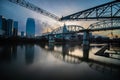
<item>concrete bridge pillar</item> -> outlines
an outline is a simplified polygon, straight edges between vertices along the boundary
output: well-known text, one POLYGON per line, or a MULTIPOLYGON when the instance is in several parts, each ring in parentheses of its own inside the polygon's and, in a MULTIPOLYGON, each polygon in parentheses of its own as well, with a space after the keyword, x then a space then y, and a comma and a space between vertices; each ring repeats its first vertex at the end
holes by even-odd
POLYGON ((87 46, 83 46, 83 60, 85 60, 85 61, 89 59, 89 50, 90 46, 88 44, 87 46))
POLYGON ((53 34, 49 34, 49 43, 51 43, 55 42, 54 35, 53 34))
POLYGON ((87 31, 85 31, 83 37, 83 46, 88 46, 90 44, 89 39, 89 32, 87 31))

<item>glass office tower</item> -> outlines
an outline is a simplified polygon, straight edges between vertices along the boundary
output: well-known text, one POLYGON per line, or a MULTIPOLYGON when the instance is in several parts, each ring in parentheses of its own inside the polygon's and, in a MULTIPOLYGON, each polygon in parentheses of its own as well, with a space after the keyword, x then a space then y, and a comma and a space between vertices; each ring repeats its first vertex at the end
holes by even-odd
POLYGON ((12 19, 8 19, 7 22, 7 34, 9 37, 13 36, 13 26, 14 28, 13 24, 13 20, 12 19))
POLYGON ((14 21, 14 25, 13 36, 17 36, 18 34, 18 21, 14 21))
POLYGON ((33 18, 28 18, 26 24, 26 37, 29 38, 34 38, 35 36, 35 22, 33 18))

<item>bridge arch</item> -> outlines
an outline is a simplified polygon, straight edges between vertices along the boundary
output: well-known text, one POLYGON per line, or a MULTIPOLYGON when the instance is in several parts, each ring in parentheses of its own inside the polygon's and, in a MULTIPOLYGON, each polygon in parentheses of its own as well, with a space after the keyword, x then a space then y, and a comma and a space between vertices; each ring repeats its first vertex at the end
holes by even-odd
POLYGON ((85 29, 81 26, 77 25, 65 25, 63 26, 55 29, 50 33, 53 34, 58 34, 67 33, 74 32, 82 30, 83 30, 85 29))

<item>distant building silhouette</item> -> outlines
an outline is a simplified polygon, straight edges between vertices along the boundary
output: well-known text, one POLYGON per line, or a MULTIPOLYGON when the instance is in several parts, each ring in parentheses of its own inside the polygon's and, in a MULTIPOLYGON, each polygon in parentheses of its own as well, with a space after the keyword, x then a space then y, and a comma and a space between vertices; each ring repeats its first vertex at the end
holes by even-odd
POLYGON ((7 20, 4 18, 2 18, 2 30, 5 31, 4 35, 7 35, 7 20))
POLYGON ((29 38, 34 38, 35 36, 35 22, 33 18, 28 18, 26 24, 26 37, 29 38))
POLYGON ((2 16, 0 16, 0 29, 2 29, 2 16))
POLYGON ((13 20, 12 19, 8 19, 7 22, 7 36, 11 37, 13 34, 13 26, 14 28, 13 20))
POLYGON ((14 21, 14 27, 13 32, 13 36, 17 36, 18 34, 18 22, 16 21, 14 21))
POLYGON ((19 35, 18 34, 18 22, 16 21, 11 20, 13 19, 8 19, 8 20, 2 16, 0 14, 0 35, 3 36, 10 37, 19 35))
POLYGON ((3 16, 0 15, 0 35, 2 35, 6 32, 3 30, 3 16))

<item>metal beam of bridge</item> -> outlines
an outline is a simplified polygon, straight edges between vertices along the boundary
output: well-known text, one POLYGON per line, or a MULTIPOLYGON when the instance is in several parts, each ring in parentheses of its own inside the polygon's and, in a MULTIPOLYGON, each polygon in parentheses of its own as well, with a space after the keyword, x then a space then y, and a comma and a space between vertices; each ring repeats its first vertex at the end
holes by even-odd
POLYGON ((116 30, 120 29, 120 19, 115 19, 117 20, 108 20, 102 21, 95 23, 91 24, 87 29, 82 29, 78 31, 76 31, 76 33, 88 31, 88 32, 101 31, 112 30, 116 30))
POLYGON ((86 10, 85 10, 72 14, 61 18, 60 20, 62 21, 67 20, 93 20, 108 19, 117 19, 115 18, 119 19, 118 18, 120 19, 120 1, 118 0, 110 2, 94 7, 86 10))
POLYGON ((42 9, 35 5, 31 3, 24 0, 7 0, 13 3, 17 4, 21 6, 29 9, 44 15, 54 19, 56 20, 60 20, 58 19, 60 18, 55 15, 43 9, 42 9))
POLYGON ((91 24, 88 28, 89 31, 99 31, 112 30, 120 29, 120 19, 115 19, 117 20, 108 20, 102 21, 95 23, 91 24))

